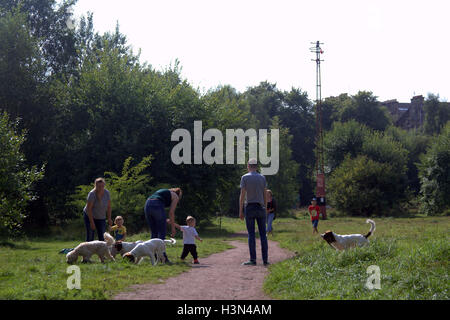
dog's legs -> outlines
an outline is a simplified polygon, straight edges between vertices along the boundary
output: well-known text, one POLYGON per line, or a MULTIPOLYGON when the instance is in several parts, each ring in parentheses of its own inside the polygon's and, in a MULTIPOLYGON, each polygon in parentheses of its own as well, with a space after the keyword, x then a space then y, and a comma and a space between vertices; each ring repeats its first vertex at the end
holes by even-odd
POLYGON ((163 249, 159 250, 158 255, 159 260, 161 263, 165 263, 165 258, 164 254, 165 250, 161 250, 163 249))
POLYGON ((111 260, 115 262, 115 257, 113 257, 108 251, 108 253, 107 257, 111 260))
POLYGON ((155 255, 153 251, 150 255, 151 263, 153 265, 155 265, 155 255))
POLYGON ((104 253, 104 252, 100 253, 97 253, 98 256, 102 264, 103 263, 105 262, 104 253))
POLYGON ((105 251, 103 255, 102 253, 102 256, 107 258, 113 261, 115 261, 115 258, 111 255, 111 251, 108 249, 106 250, 105 251))
POLYGON ((90 260, 92 254, 87 254, 89 255, 83 256, 83 258, 82 262, 84 263, 88 263, 92 262, 90 260))

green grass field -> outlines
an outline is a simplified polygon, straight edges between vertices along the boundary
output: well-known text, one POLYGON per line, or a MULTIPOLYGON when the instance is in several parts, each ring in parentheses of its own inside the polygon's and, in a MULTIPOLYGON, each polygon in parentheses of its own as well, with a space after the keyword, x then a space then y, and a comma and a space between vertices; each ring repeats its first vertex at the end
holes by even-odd
MULTIPOLYGON (((269 266, 270 273, 264 284, 265 293, 276 299, 449 299, 449 281, 448 277, 450 252, 449 237, 450 217, 388 218, 375 218, 377 228, 369 246, 344 252, 337 252, 329 247, 318 235, 313 235, 309 219, 299 213, 293 218, 277 218, 274 222, 274 236, 269 238, 280 242, 281 246, 295 252, 294 258, 269 266), (381 271, 381 290, 370 290, 364 287, 367 277, 366 270, 369 265, 378 265, 381 271)), ((49 238, 30 239, 22 241, 0 243, 0 299, 109 299, 116 293, 127 289, 131 285, 151 282, 155 283, 189 270, 190 265, 177 260, 182 250, 182 242, 178 233, 178 242, 174 247, 168 246, 168 256, 175 264, 151 266, 148 259, 138 266, 129 263, 116 256, 117 262, 100 263, 96 256, 91 264, 79 264, 81 271, 81 290, 68 290, 65 256, 57 253, 63 248, 73 247, 81 240, 73 240, 72 231, 49 238)), ((232 233, 245 230, 245 223, 238 219, 223 218, 220 230, 217 219, 213 225, 203 228, 199 232, 204 241, 198 244, 199 258, 231 248, 225 241, 232 233)), ((319 223, 319 232, 331 229, 340 234, 365 232, 370 228, 363 218, 332 218, 319 223)), ((148 233, 131 236, 130 240, 150 238, 148 233)))
MULTIPOLYGON (((83 241, 82 231, 77 229, 75 233, 80 235, 78 240, 68 240, 73 236, 67 235, 57 235, 51 239, 29 239, 25 241, 0 243, 0 299, 109 299, 117 292, 125 290, 129 285, 147 283, 157 283, 169 277, 175 276, 190 269, 190 263, 182 262, 177 258, 181 255, 183 244, 178 232, 176 245, 167 247, 168 258, 175 264, 152 266, 148 257, 139 265, 135 265, 123 260, 120 255, 116 255, 116 262, 108 261, 102 265, 97 256, 93 255, 91 264, 82 264, 80 256, 77 263, 81 271, 81 290, 67 290, 67 280, 70 274, 66 273, 68 265, 65 261, 65 255, 57 253, 64 248, 71 248, 83 241)), ((206 240, 198 244, 199 259, 208 255, 231 248, 224 240, 230 235, 226 229, 219 230, 216 226, 209 226, 200 235, 206 240)), ((143 233, 129 237, 130 241, 141 239, 150 239, 150 233, 143 233)))
MULTIPOLYGON (((295 252, 296 257, 272 266, 270 274, 264 284, 265 291, 274 298, 279 299, 450 299, 449 271, 450 249, 450 217, 384 218, 373 218, 377 225, 374 235, 369 238, 371 245, 338 253, 317 235, 313 236, 310 219, 302 216, 297 219, 275 219, 273 240, 279 241, 281 246, 295 252), (368 277, 367 268, 372 265, 377 265, 380 269, 380 289, 368 290, 365 285, 368 277)), ((363 218, 333 218, 319 223, 319 233, 331 229, 338 234, 366 233, 370 227, 363 218)))

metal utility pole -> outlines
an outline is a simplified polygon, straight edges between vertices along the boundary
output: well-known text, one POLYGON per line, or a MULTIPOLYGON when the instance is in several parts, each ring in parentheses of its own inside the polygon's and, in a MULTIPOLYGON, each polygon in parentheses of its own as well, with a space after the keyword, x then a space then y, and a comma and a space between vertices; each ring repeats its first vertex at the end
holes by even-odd
POLYGON ((320 46, 322 44, 318 41, 315 43, 310 43, 316 45, 310 48, 310 51, 316 54, 316 58, 311 60, 316 62, 316 107, 315 111, 316 121, 316 135, 315 139, 316 145, 316 163, 315 167, 316 171, 316 190, 317 204, 319 205, 321 214, 322 214, 322 219, 327 219, 326 210, 326 203, 325 180, 324 168, 323 149, 323 140, 321 100, 321 79, 320 62, 325 60, 321 60, 320 58, 323 51, 320 46))

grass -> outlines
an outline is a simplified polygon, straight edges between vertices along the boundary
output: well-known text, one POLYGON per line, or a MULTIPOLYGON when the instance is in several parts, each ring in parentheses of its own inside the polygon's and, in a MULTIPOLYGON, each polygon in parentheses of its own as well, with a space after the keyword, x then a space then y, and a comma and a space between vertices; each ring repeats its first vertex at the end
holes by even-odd
MULTIPOLYGON (((276 299, 449 299, 449 281, 448 277, 450 254, 449 235, 450 217, 376 218, 377 227, 369 246, 344 252, 333 251, 318 235, 312 235, 310 220, 299 211, 296 216, 289 218, 277 218, 274 222, 274 236, 268 238, 279 242, 281 246, 296 253, 294 258, 269 266, 270 273, 264 284, 265 293, 276 299), (370 290, 364 287, 367 277, 366 270, 369 265, 378 265, 381 271, 381 290, 370 290)), ((65 256, 57 253, 63 248, 71 248, 79 243, 84 233, 74 226, 69 232, 56 234, 51 237, 37 238, 13 242, 9 241, 0 242, 0 299, 110 299, 114 294, 128 289, 132 284, 157 283, 169 277, 178 275, 190 269, 190 264, 178 260, 182 250, 181 234, 177 234, 177 245, 167 247, 167 254, 175 264, 151 266, 148 258, 139 266, 128 263, 117 256, 117 261, 103 264, 94 256, 92 264, 77 264, 81 270, 81 290, 68 290, 65 256)), ((197 243, 200 262, 202 257, 231 248, 225 241, 234 233, 245 230, 244 221, 232 218, 222 218, 220 229, 218 218, 212 225, 203 225, 199 232, 204 241, 197 243)), ((331 229, 340 234, 366 232, 369 228, 364 218, 333 217, 319 223, 319 231, 331 229)), ((130 236, 130 240, 150 238, 148 232, 130 236)), ((246 240, 244 236, 236 239, 246 240)))
MULTIPOLYGON (((280 242, 281 246, 295 252, 295 257, 272 266, 264 284, 264 291, 275 299, 434 299, 450 299, 449 267, 450 253, 449 231, 450 217, 385 218, 374 218, 377 228, 368 246, 342 252, 338 252, 331 248, 317 235, 313 235, 310 220, 303 216, 297 216, 297 219, 277 219, 274 223, 274 240, 280 242), (379 266, 381 275, 380 279, 381 290, 368 290, 365 285, 368 278, 367 268, 372 265, 379 266)), ((331 229, 339 234, 360 233, 365 232, 370 228, 363 218, 346 218, 332 218, 319 223, 319 232, 331 229)))
MULTIPOLYGON (((70 274, 66 273, 68 265, 65 261, 65 255, 57 253, 64 248, 71 248, 77 245, 83 239, 71 240, 71 235, 30 239, 16 242, 6 241, 0 242, 0 299, 37 299, 41 300, 52 299, 64 300, 69 299, 109 299, 116 293, 126 290, 130 285, 146 283, 158 283, 169 277, 178 275, 190 269, 190 264, 177 259, 181 254, 183 245, 180 233, 176 235, 177 243, 173 246, 167 246, 168 257, 175 263, 171 265, 162 265, 152 266, 148 257, 139 265, 130 264, 117 255, 115 263, 107 260, 106 264, 101 264, 97 256, 92 256, 92 264, 80 264, 81 258, 80 256, 77 263, 81 271, 81 290, 67 290, 67 280, 70 274)), ((205 241, 197 243, 199 255, 199 260, 213 253, 222 251, 233 247, 222 240, 229 236, 229 231, 225 229, 220 230, 214 225, 205 227, 200 235, 205 241)), ((130 241, 150 238, 150 233, 142 233, 129 237, 130 241)), ((185 261, 190 261, 190 255, 185 261)))

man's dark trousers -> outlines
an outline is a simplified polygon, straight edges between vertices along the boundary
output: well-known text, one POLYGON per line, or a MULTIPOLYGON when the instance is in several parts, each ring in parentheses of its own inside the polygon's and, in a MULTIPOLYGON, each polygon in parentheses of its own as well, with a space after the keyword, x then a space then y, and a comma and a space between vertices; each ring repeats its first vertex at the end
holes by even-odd
POLYGON ((250 254, 250 261, 256 262, 256 250, 255 227, 255 220, 257 222, 260 237, 263 262, 268 262, 268 245, 266 233, 266 211, 260 204, 256 203, 251 203, 246 206, 244 211, 245 215, 246 226, 248 231, 248 242, 250 254))

